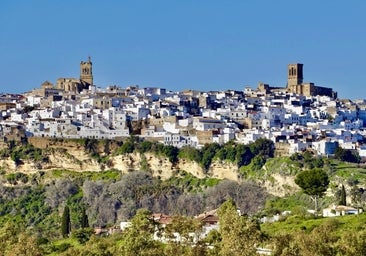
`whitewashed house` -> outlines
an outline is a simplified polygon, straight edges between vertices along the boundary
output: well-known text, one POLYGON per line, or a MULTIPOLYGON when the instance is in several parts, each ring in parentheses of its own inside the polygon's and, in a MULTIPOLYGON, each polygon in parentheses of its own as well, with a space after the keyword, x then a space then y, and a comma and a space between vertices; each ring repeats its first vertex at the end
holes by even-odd
POLYGON ((323 155, 325 156, 334 154, 336 149, 339 145, 338 141, 336 141, 328 139, 323 139, 323 140, 312 142, 312 147, 319 155, 323 155))
POLYGON ((199 131, 206 131, 216 129, 221 129, 225 128, 225 124, 220 120, 209 118, 199 118, 195 117, 193 118, 193 122, 192 124, 193 128, 199 131))
POLYGON ((357 209, 352 207, 341 205, 334 205, 334 204, 329 207, 324 209, 323 210, 323 217, 334 217, 347 215, 351 215, 358 214, 363 211, 361 210, 363 209, 357 209))

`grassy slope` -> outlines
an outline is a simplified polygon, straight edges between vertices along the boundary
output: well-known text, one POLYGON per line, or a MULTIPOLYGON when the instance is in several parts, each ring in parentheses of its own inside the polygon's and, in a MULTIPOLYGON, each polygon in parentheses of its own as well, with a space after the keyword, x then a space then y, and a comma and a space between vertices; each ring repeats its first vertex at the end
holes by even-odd
POLYGON ((282 233, 293 233, 302 230, 309 232, 313 230, 314 228, 319 226, 323 223, 329 221, 337 221, 337 229, 336 233, 340 236, 344 233, 347 233, 353 231, 358 231, 366 228, 366 213, 362 213, 358 215, 353 215, 343 216, 328 218, 305 218, 298 216, 290 216, 282 221, 271 223, 261 224, 261 230, 270 236, 282 233))

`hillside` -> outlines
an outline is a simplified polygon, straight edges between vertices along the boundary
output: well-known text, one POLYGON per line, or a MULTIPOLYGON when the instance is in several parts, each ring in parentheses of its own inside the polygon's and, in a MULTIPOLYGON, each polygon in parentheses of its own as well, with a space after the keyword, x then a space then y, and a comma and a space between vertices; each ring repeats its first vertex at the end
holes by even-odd
POLYGON ((221 179, 226 179, 238 181, 238 168, 231 163, 224 163, 216 160, 205 172, 202 167, 196 162, 185 159, 179 159, 177 163, 173 164, 167 157, 160 155, 160 156, 149 152, 143 153, 135 152, 115 155, 112 151, 116 149, 116 145, 109 145, 110 149, 106 150, 102 145, 97 146, 97 150, 101 158, 108 158, 108 161, 99 161, 79 142, 71 140, 67 141, 59 140, 33 138, 29 138, 29 143, 35 147, 44 150, 47 157, 47 161, 34 161, 34 159, 22 159, 22 163, 18 164, 9 157, 1 158, 0 163, 1 168, 7 172, 16 172, 33 173, 41 170, 46 171, 51 170, 64 169, 72 171, 83 172, 87 171, 96 172, 100 172, 109 169, 117 170, 124 174, 134 170, 148 169, 154 176, 163 179, 167 179, 173 176, 176 171, 183 170, 199 178, 210 177, 221 179))
MULTIPOLYGON (((79 172, 102 172, 106 170, 113 170, 118 171, 122 174, 137 170, 149 171, 154 177, 164 180, 171 178, 181 171, 187 172, 200 179, 207 178, 213 178, 221 180, 225 179, 239 182, 245 179, 238 165, 230 161, 214 158, 207 169, 197 162, 186 158, 178 158, 176 162, 172 163, 167 156, 150 152, 137 152, 118 154, 115 153, 119 146, 117 142, 108 142, 108 145, 102 142, 94 143, 93 153, 84 145, 85 141, 69 140, 62 140, 39 138, 29 138, 29 144, 42 150, 45 157, 46 161, 23 157, 18 164, 11 156, 0 158, 0 169, 7 173, 14 173, 19 172, 27 174, 32 174, 40 171, 65 170, 79 172)), ((293 176, 279 173, 276 166, 267 165, 262 168, 268 169, 264 176, 256 178, 260 185, 265 187, 269 193, 278 196, 282 196, 298 190, 293 181, 293 176)), ((282 168, 294 168, 286 165, 282 168)))
MULTIPOLYGON (((191 217, 210 210, 218 208, 231 197, 241 213, 255 219, 291 210, 294 215, 274 224, 262 224, 263 231, 269 239, 262 244, 267 247, 271 247, 280 241, 282 232, 297 243, 309 235, 323 227, 323 221, 314 219, 306 213, 306 209, 313 209, 313 203, 307 195, 303 194, 294 181, 295 176, 302 171, 314 168, 320 168, 326 171, 330 179, 330 184, 325 196, 321 201, 320 207, 326 207, 339 201, 340 186, 344 185, 347 192, 347 204, 363 207, 366 201, 366 197, 363 189, 366 183, 366 171, 363 165, 343 162, 335 159, 317 157, 308 152, 286 157, 274 157, 274 149, 272 143, 266 140, 259 140, 249 145, 240 145, 229 143, 224 145, 210 144, 199 150, 191 148, 179 149, 152 142, 144 141, 132 137, 124 141, 69 140, 30 138, 27 144, 8 143, 0 151, 0 223, 5 233, 13 232, 29 239, 36 237, 43 243, 44 250, 55 256, 60 252, 83 248, 82 244, 90 239, 90 246, 95 237, 91 239, 92 229, 83 229, 85 221, 92 227, 112 227, 122 221, 132 219, 141 207, 152 212, 170 215, 191 217), (62 219, 66 206, 70 209, 70 223, 73 239, 61 239, 60 230, 62 219), (299 228, 307 231, 303 234, 297 234, 299 228)), ((22 242, 11 241, 23 247, 22 242)), ((336 224, 340 227, 347 224, 336 224)), ((342 232, 337 229, 331 232, 342 232)))
MULTIPOLYGON (((144 152, 134 151, 130 153, 116 153, 123 143, 110 141, 92 141, 92 149, 88 148, 87 142, 78 140, 63 140, 40 138, 29 138, 29 145, 42 151, 43 159, 38 159, 27 154, 17 162, 13 155, 0 154, 0 170, 5 174, 17 173, 32 174, 40 171, 45 172, 56 170, 66 170, 74 172, 102 172, 106 170, 113 170, 124 174, 137 170, 148 171, 154 177, 164 180, 174 177, 181 171, 188 173, 199 179, 210 178, 240 182, 247 180, 254 180, 270 194, 281 197, 298 192, 299 188, 294 182, 294 176, 304 168, 304 164, 287 157, 268 158, 263 165, 253 167, 253 162, 243 166, 239 166, 234 162, 213 157, 207 169, 199 163, 188 158, 179 157, 174 163, 165 155, 150 151, 144 152)), ((366 170, 364 166, 327 159, 323 167, 328 171, 331 178, 330 192, 340 184, 345 184, 349 191, 354 184, 364 188, 366 181, 366 170)), ((309 161, 316 161, 314 158, 309 161)))

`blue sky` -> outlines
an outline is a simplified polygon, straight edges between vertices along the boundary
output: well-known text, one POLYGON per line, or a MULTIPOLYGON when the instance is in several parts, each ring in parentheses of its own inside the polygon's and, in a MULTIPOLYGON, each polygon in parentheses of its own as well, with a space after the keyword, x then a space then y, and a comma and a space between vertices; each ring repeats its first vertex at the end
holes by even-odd
POLYGON ((1 0, 0 5, 0 92, 24 92, 38 87, 46 80, 55 83, 58 77, 79 77, 79 63, 90 55, 93 62, 94 83, 101 87, 117 84, 123 87, 134 84, 144 87, 151 86, 163 87, 175 91, 186 89, 209 90, 242 89, 246 86, 256 88, 259 81, 275 86, 285 86, 287 77, 287 63, 304 63, 304 82, 312 82, 320 86, 331 87, 338 92, 339 97, 355 99, 366 98, 365 81, 366 38, 365 1, 335 1, 241 0, 177 0, 116 0, 100 1, 64 0, 60 1, 42 0, 1 0))

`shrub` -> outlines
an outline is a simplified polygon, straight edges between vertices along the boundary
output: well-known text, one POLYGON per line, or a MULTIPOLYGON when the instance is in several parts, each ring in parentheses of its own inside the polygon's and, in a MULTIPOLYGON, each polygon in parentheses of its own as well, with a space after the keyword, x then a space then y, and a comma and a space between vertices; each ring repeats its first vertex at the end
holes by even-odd
POLYGON ((80 244, 85 244, 88 240, 89 242, 90 237, 93 235, 94 231, 92 228, 82 228, 73 231, 71 236, 77 240, 80 244))

